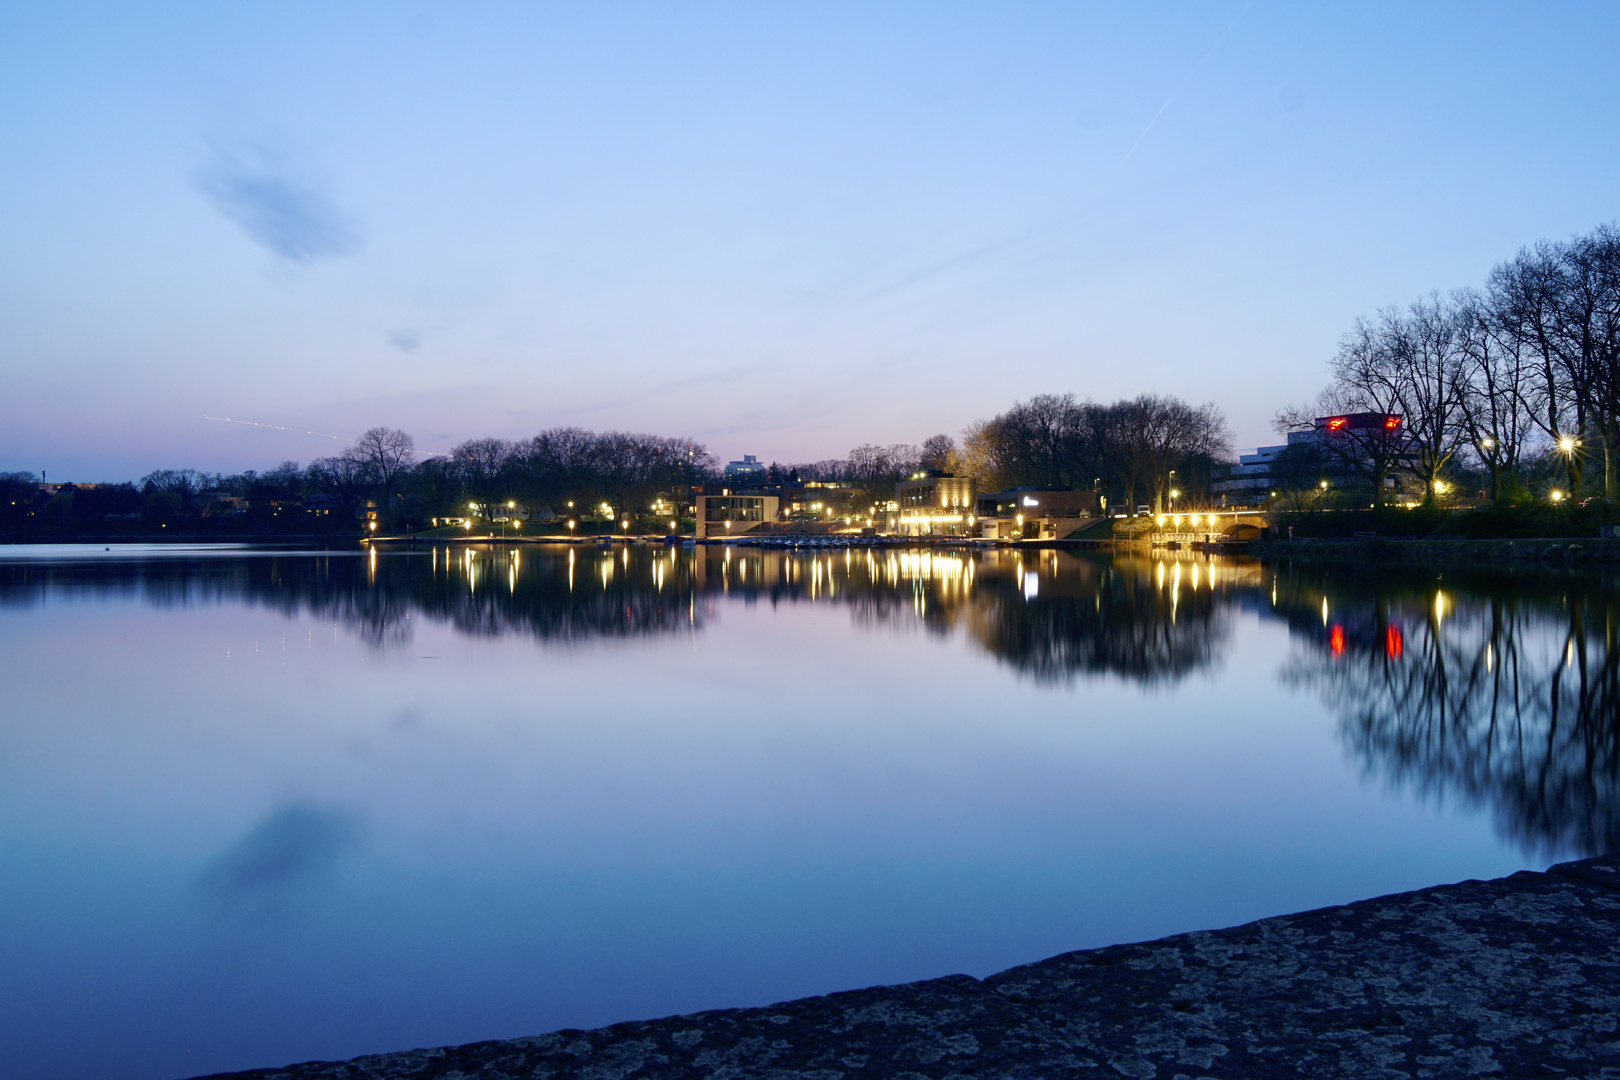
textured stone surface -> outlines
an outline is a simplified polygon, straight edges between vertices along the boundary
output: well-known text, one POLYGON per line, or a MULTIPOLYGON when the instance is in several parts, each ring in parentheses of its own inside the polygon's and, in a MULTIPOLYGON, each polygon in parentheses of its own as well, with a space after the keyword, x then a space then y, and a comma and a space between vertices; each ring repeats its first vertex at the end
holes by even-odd
POLYGON ((1620 1077, 1620 859, 1612 856, 1486 882, 1471 881, 1152 942, 1065 954, 978 980, 965 976, 843 993, 754 1009, 726 1010, 513 1040, 230 1074, 243 1080, 516 1078, 598 1080, 672 1080, 678 1078, 798 1080, 1096 1077, 1120 1078, 1285 1077, 1620 1077))

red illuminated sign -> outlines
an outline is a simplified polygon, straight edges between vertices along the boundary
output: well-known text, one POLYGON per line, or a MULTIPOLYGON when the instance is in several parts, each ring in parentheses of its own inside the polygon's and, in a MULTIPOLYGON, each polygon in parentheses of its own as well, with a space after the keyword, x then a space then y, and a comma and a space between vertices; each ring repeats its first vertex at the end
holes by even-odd
POLYGON ((1386 430, 1394 430, 1401 424, 1401 417, 1392 415, 1386 417, 1384 421, 1384 426, 1386 430))
POLYGON ((1348 417, 1340 416, 1328 418, 1326 427, 1330 431, 1339 431, 1345 428, 1349 422, 1348 417))

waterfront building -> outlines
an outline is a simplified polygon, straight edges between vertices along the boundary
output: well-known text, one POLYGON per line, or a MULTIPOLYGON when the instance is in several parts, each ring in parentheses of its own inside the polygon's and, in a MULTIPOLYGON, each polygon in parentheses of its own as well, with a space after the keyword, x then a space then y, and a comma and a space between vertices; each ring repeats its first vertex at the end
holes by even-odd
POLYGON ((970 477, 958 477, 935 470, 928 470, 914 475, 898 483, 895 490, 895 533, 904 536, 970 536, 975 517, 975 481, 970 477))
POLYGON ((768 531, 767 523, 776 523, 780 517, 781 498, 779 493, 768 493, 760 489, 736 489, 721 486, 717 491, 696 495, 695 537, 699 539, 745 535, 754 531, 768 531))
POLYGON ((978 496, 976 501, 977 535, 988 538, 1011 539, 1062 539, 1092 524, 1100 515, 1101 500, 1097 492, 1019 487, 978 496))

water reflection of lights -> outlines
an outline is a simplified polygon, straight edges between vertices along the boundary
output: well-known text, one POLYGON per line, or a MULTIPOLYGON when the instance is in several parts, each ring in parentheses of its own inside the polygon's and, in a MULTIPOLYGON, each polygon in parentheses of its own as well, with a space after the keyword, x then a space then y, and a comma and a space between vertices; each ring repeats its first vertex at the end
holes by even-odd
POLYGON ((897 567, 897 573, 903 576, 914 578, 927 578, 954 579, 962 577, 966 572, 966 560, 960 556, 925 552, 923 553, 904 553, 899 556, 897 567))

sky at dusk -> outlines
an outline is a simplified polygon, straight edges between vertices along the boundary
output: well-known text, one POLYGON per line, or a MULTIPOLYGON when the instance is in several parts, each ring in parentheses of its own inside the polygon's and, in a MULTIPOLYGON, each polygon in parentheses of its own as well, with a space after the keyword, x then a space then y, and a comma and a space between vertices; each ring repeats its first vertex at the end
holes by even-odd
POLYGON ((428 453, 476 436, 525 437, 555 424, 693 436, 724 458, 802 461, 843 455, 857 443, 919 442, 1048 391, 1106 400, 1153 391, 1222 406, 1241 449, 1273 440, 1271 414, 1320 391, 1335 344, 1358 313, 1483 280, 1491 265, 1536 239, 1564 237, 1620 215, 1620 66, 1609 58, 1620 16, 1614 4, 948 3, 688 4, 22 3, 0 8, 0 469, 49 470, 51 480, 124 480, 164 466, 236 471, 332 454, 374 424, 405 428, 428 453))

